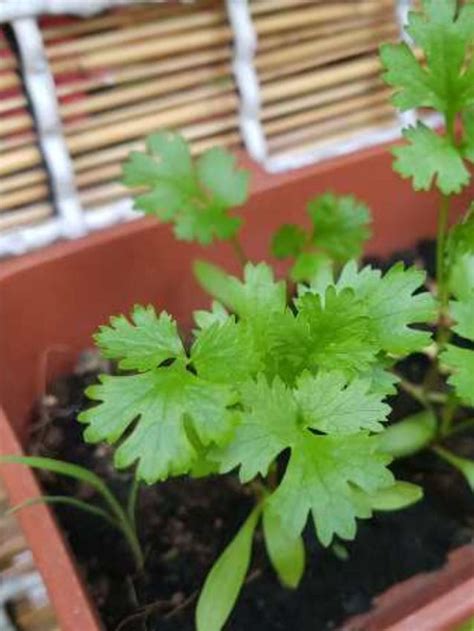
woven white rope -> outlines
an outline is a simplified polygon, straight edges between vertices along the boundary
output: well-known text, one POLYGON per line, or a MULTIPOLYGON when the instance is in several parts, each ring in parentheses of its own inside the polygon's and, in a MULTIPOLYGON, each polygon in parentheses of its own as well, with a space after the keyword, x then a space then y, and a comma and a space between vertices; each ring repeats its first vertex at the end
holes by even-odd
MULTIPOLYGON (((25 17, 34 17, 43 14, 61 15, 62 14, 71 14, 86 17, 107 9, 134 3, 136 0, 0 0, 0 22, 6 22, 25 17)), ((158 4, 167 0, 155 0, 150 3, 158 4)))
POLYGON ((70 238, 80 236, 85 232, 83 216, 74 180, 74 171, 72 162, 63 133, 54 83, 46 56, 42 35, 37 22, 33 17, 14 20, 12 24, 19 48, 22 65, 23 79, 30 98, 36 124, 38 138, 50 177, 50 185, 62 227, 62 235, 70 238))
POLYGON ((234 36, 233 73, 240 93, 239 116, 239 123, 242 136, 248 152, 252 158, 259 162, 265 162, 267 155, 267 149, 265 137, 260 118, 260 111, 261 105, 258 75, 254 63, 254 57, 257 46, 257 37, 249 10, 248 0, 226 0, 227 12, 234 36))
MULTIPOLYGON (((52 218, 37 225, 29 226, 0 233, 0 257, 6 257, 24 254, 30 251, 49 245, 63 237, 63 224, 59 218, 52 218)), ((140 218, 142 214, 133 210, 133 200, 128 198, 103 207, 85 212, 83 216, 84 225, 87 232, 90 232, 108 227, 124 221, 128 221, 140 218)))

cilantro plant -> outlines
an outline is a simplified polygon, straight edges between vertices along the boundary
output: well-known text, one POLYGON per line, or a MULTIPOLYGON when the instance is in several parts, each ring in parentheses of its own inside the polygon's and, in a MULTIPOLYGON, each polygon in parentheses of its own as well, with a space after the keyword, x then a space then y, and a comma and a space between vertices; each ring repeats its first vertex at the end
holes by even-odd
POLYGON ((234 209, 247 199, 249 174, 237 168, 234 157, 216 148, 194 160, 184 139, 173 133, 157 133, 148 139, 146 153, 133 152, 124 168, 124 181, 138 192, 135 207, 172 225, 177 238, 207 245, 217 240, 229 240, 243 268, 240 278, 202 260, 195 265, 196 277, 213 298, 211 309, 197 312, 192 343, 185 344, 171 315, 150 306, 136 306, 130 315, 113 317, 94 337, 104 356, 117 362, 120 375, 104 376, 86 392, 97 404, 81 414, 86 441, 114 443, 116 468, 134 467, 136 479, 151 485, 177 475, 204 476, 235 472, 255 497, 255 506, 214 565, 205 582, 196 610, 197 631, 220 631, 231 613, 249 568, 254 533, 261 527, 270 562, 284 587, 296 589, 305 569, 305 551, 302 533, 309 522, 323 547, 356 537, 357 520, 370 518, 374 511, 399 509, 420 499, 422 491, 418 486, 395 479, 389 464, 395 459, 429 448, 462 473, 474 490, 474 463, 447 449, 444 438, 474 425, 474 385, 474 213, 468 209, 459 223, 449 230, 451 200, 471 182, 470 162, 474 162, 474 2, 458 6, 455 0, 424 0, 422 11, 410 13, 407 30, 414 44, 387 44, 380 49, 385 81, 396 90, 393 99, 398 109, 430 108, 443 116, 444 130, 433 129, 420 122, 404 131, 405 143, 393 149, 395 170, 412 181, 415 190, 439 191, 436 283, 428 290, 425 271, 398 263, 385 272, 357 264, 370 233, 370 211, 361 200, 328 192, 308 202, 309 230, 285 224, 272 238, 273 256, 291 261, 291 284, 276 279, 270 263, 248 261, 238 237, 242 222, 234 209), (425 353, 432 362, 423 384, 412 384, 402 376, 398 363, 413 353, 425 353), (406 390, 420 405, 419 413, 386 427, 391 408, 386 399, 406 390))

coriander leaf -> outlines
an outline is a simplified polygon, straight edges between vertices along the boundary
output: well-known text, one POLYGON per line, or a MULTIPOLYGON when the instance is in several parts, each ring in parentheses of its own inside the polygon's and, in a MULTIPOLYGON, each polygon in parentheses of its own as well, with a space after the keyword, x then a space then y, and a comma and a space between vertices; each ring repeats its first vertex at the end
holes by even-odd
POLYGON ((211 194, 211 196, 216 203, 227 208, 243 204, 246 200, 248 195, 249 175, 247 171, 236 169, 236 160, 234 156, 221 148, 215 147, 204 153, 197 161, 197 174, 200 182, 211 194))
POLYGON ((397 90, 394 99, 395 105, 403 110, 419 107, 431 107, 450 117, 471 104, 474 98, 474 61, 470 56, 474 39, 474 6, 470 1, 457 11, 457 2, 453 0, 425 0, 423 4, 424 12, 410 12, 407 31, 417 45, 421 47, 426 57, 426 66, 420 65, 406 44, 389 44, 382 47, 381 58, 386 71, 383 79, 397 90))
POLYGON ((224 322, 215 322, 205 329, 197 333, 191 352, 191 361, 196 369, 199 376, 214 382, 231 384, 238 383, 257 373, 261 365, 260 358, 254 346, 252 337, 248 328, 242 322, 236 323, 234 317, 230 317, 224 322))
POLYGON ((460 399, 474 407, 474 351, 470 349, 460 348, 453 345, 448 345, 447 349, 441 355, 442 362, 454 372, 448 379, 448 383, 453 386, 460 399))
POLYGON ((297 588, 303 575, 305 564, 305 552, 304 543, 301 536, 294 538, 290 537, 284 528, 278 513, 277 515, 268 503, 264 504, 263 519, 263 530, 266 549, 270 558, 272 565, 277 573, 282 584, 287 587, 293 589, 297 588))
POLYGON ((366 205, 352 196, 337 196, 331 193, 327 193, 312 200, 308 205, 308 211, 314 227, 313 238, 313 243, 336 260, 344 262, 352 258, 357 258, 361 255, 363 244, 371 235, 369 227, 371 218, 369 209, 366 205))
POLYGON ((217 322, 222 324, 226 322, 229 316, 227 311, 219 301, 213 301, 211 307, 211 311, 199 310, 194 312, 193 316, 197 326, 201 329, 205 329, 217 322))
POLYGON ((204 245, 208 245, 212 242, 214 237, 224 240, 229 239, 237 233, 242 222, 240 218, 227 215, 220 206, 215 206, 211 203, 200 205, 192 202, 187 204, 175 218, 175 224, 174 231, 177 239, 185 241, 191 241, 195 240, 204 245))
POLYGON ((236 234, 242 223, 240 219, 229 214, 230 207, 241 204, 246 200, 248 185, 248 172, 235 169, 235 158, 222 149, 212 149, 203 154, 194 164, 188 146, 180 135, 167 132, 163 132, 150 136, 147 143, 147 153, 132 152, 124 168, 124 183, 131 187, 145 187, 147 191, 135 198, 135 207, 147 213, 157 215, 163 222, 173 222, 176 238, 188 241, 197 241, 205 246, 215 239, 229 239, 236 234))
MULTIPOLYGON (((474 350, 471 348, 460 348, 451 344, 447 348, 441 355, 441 361, 453 371, 448 380, 448 381, 455 389, 459 397, 471 405, 474 405, 474 350)), ((454 332, 474 343, 474 290, 467 298, 457 301, 453 301, 450 306, 452 314, 456 322, 453 328, 454 332)))
POLYGON ((451 312, 456 324, 452 327, 454 331, 464 338, 467 338, 474 342, 474 290, 470 296, 464 300, 451 302, 451 312))
POLYGON ((242 318, 247 318, 253 321, 260 316, 264 316, 270 312, 283 312, 286 305, 286 287, 284 282, 275 282, 272 268, 264 263, 257 264, 247 263, 244 270, 244 278, 243 282, 237 278, 228 274, 218 267, 198 260, 194 266, 194 272, 199 282, 204 289, 242 318))
POLYGON ((381 431, 391 407, 381 402, 382 396, 369 392, 370 382, 358 379, 348 383, 342 373, 335 371, 326 373, 321 372, 314 376, 307 373, 303 374, 298 381, 295 396, 303 416, 305 425, 319 431, 329 434, 341 434, 354 433, 360 430, 381 431))
POLYGON ((233 608, 243 585, 250 562, 253 536, 261 514, 261 505, 255 507, 238 532, 214 564, 206 578, 203 588, 200 594, 196 610, 196 631, 221 631, 233 608))
POLYGON ((365 305, 359 300, 352 289, 337 290, 332 286, 325 291, 324 300, 317 294, 307 293, 297 300, 298 311, 297 320, 303 330, 299 336, 295 336, 294 345, 307 365, 326 370, 341 370, 348 378, 367 370, 376 360, 376 353, 380 349, 370 328, 370 322, 365 305))
POLYGON ((110 318, 110 326, 102 326, 93 338, 104 356, 110 359, 119 359, 119 367, 128 370, 134 369, 142 371, 157 367, 167 359, 184 357, 185 353, 182 343, 177 331, 176 322, 165 312, 161 312, 158 317, 155 310, 151 305, 144 307, 136 305, 131 314, 131 322, 123 315, 110 318))
POLYGON ((302 251, 307 239, 306 232, 299 226, 292 224, 285 224, 277 231, 273 237, 271 247, 273 255, 279 259, 284 259, 290 257, 296 257, 302 251))
POLYGON ((257 474, 266 475, 270 465, 277 456, 281 452, 294 442, 297 428, 297 418, 298 408, 291 391, 280 379, 276 378, 270 386, 261 374, 256 382, 248 382, 242 389, 242 402, 244 410, 241 415, 241 421, 236 430, 233 440, 218 453, 221 473, 230 471, 240 465, 239 479, 244 483, 253 479, 257 474))
POLYGON ((187 427, 188 422, 203 445, 223 441, 232 424, 232 417, 227 408, 235 402, 235 397, 230 388, 223 385, 207 383, 187 370, 179 363, 131 376, 102 376, 100 384, 89 387, 86 392, 87 396, 102 403, 80 414, 79 420, 89 425, 84 434, 86 441, 95 443, 104 440, 113 443, 124 437, 115 454, 115 464, 119 469, 132 465, 138 459, 136 477, 150 483, 190 471, 197 454, 187 427))
POLYGON ((426 276, 425 272, 413 267, 405 269, 403 263, 396 264, 382 277, 381 272, 368 266, 358 271, 356 263, 352 262, 345 265, 337 285, 341 288, 348 287, 354 291, 356 296, 365 306, 370 321, 369 327, 382 349, 394 355, 401 355, 420 350, 430 343, 431 336, 429 332, 413 330, 410 324, 426 322, 435 317, 435 302, 428 292, 413 294, 422 286, 426 276))
POLYGON ((380 48, 380 57, 385 70, 383 78, 386 83, 396 89, 392 101, 395 106, 403 111, 421 107, 430 107, 438 109, 441 104, 437 96, 435 87, 431 78, 418 62, 417 58, 406 43, 398 44, 383 44, 380 48))
POLYGON ((461 153, 451 142, 448 137, 439 135, 430 129, 422 123, 418 123, 416 127, 410 127, 403 131, 404 138, 410 142, 406 145, 394 147, 391 151, 395 157, 393 168, 405 178, 412 178, 414 190, 429 190, 434 182, 440 191, 446 195, 459 192, 470 182, 470 175, 464 163, 461 153))
POLYGON ((189 146, 185 140, 180 134, 165 131, 150 135, 147 141, 147 147, 151 155, 155 160, 156 167, 161 178, 175 181, 179 180, 184 181, 187 187, 194 188, 194 171, 189 146))
POLYGON ((327 255, 321 252, 302 252, 297 258, 290 272, 291 278, 296 282, 301 282, 306 281, 310 283, 312 288, 324 290, 333 281, 333 262, 327 255))
POLYGON ((349 441, 347 436, 318 436, 309 434, 301 437, 293 445, 290 459, 283 480, 268 501, 280 517, 289 535, 295 537, 301 533, 306 523, 309 512, 312 512, 319 540, 325 547, 330 544, 334 535, 347 539, 353 539, 356 533, 356 518, 366 518, 371 516, 370 502, 364 499, 364 494, 372 494, 381 489, 391 486, 395 480, 386 466, 390 460, 387 456, 378 453, 374 439, 364 434, 353 434, 349 441), (354 487, 365 493, 354 493, 354 487))
POLYGON ((455 297, 461 299, 468 298, 474 290, 474 252, 471 254, 467 253, 458 255, 451 265, 449 271, 449 284, 450 290, 455 297))

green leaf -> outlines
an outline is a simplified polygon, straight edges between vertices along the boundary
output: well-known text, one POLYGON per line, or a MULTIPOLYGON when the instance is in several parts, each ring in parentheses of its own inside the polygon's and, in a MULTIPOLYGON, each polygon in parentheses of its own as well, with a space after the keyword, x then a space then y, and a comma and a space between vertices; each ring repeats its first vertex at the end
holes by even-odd
POLYGON ((378 435, 377 438, 380 451, 389 455, 395 458, 405 457, 416 453, 430 444, 435 439, 437 428, 437 419, 431 411, 423 410, 423 411, 407 417, 391 425, 378 435))
POLYGON ((287 532, 283 527, 281 519, 272 509, 270 505, 265 504, 263 512, 263 530, 266 549, 272 564, 278 576, 281 583, 286 587, 293 589, 297 588, 304 572, 305 562, 305 550, 303 541, 300 535, 295 538, 289 537, 287 532))
POLYGON ((237 534, 215 563, 206 579, 198 601, 196 612, 196 625, 197 631, 221 631, 231 612, 236 602, 246 576, 250 562, 253 535, 261 514, 261 507, 257 506, 249 516, 237 534))
POLYGON ((474 291, 474 209, 471 207, 462 221, 456 224, 450 231, 447 247, 447 253, 449 278, 448 280, 450 290, 455 297, 461 300, 468 299, 474 291))
POLYGON ((449 272, 449 286, 451 291, 456 298, 461 299, 469 298, 474 290, 474 252, 471 254, 462 254, 457 257, 451 265, 449 272))
POLYGON ((286 287, 284 282, 275 282, 272 268, 264 263, 257 264, 247 263, 244 270, 244 278, 243 282, 237 278, 228 274, 218 267, 198 260, 194 266, 194 272, 202 287, 240 317, 255 322, 260 317, 272 312, 283 312, 286 306, 286 287))
POLYGON ((185 353, 177 329, 175 321, 165 312, 161 312, 158 317, 152 305, 145 307, 136 305, 131 314, 131 322, 123 315, 110 318, 110 326, 102 326, 94 337, 96 343, 105 357, 112 359, 119 359, 119 367, 126 370, 134 369, 142 371, 156 367, 166 360, 173 358, 184 357, 185 353))
POLYGON ((394 485, 378 491, 376 493, 369 495, 368 501, 370 502, 372 508, 377 511, 393 511, 405 508, 419 501, 423 496, 423 489, 417 485, 403 481, 397 481, 394 485))
MULTIPOLYGON (((393 477, 386 467, 391 458, 379 452, 375 438, 359 431, 360 418, 356 417, 351 435, 316 435, 309 429, 314 420, 305 416, 304 411, 298 404, 298 395, 277 378, 270 384, 261 376, 256 383, 249 383, 243 390, 242 403, 243 409, 232 440, 214 455, 221 463, 220 472, 227 472, 240 465, 240 480, 245 483, 259 474, 265 476, 270 465, 282 451, 290 449, 291 453, 283 481, 268 501, 277 513, 289 538, 294 539, 301 534, 309 512, 313 512, 319 540, 328 546, 334 533, 346 538, 355 536, 356 517, 369 517, 372 511, 366 495, 393 484, 393 477), (353 491, 356 486, 360 492, 353 491)), ((335 403, 323 409, 328 415, 331 409, 337 416, 338 409, 335 403)), ((336 395, 345 402, 346 395, 343 390, 336 395)), ((382 416, 381 411, 370 412, 374 418, 382 416)), ((327 384, 320 379, 318 387, 323 387, 327 384)), ((349 421, 344 422, 349 432, 349 421)))
POLYGON ((471 490, 474 492, 474 461, 460 457, 441 447, 434 447, 433 450, 442 458, 458 470, 465 478, 471 490))
POLYGON ((470 295, 470 296, 463 300, 451 302, 450 307, 451 313, 456 323, 452 328, 457 333, 461 336, 469 339, 474 342, 474 290, 470 295))
POLYGON ((179 363, 156 369, 138 375, 119 377, 102 375, 100 384, 88 388, 86 394, 92 399, 102 403, 80 414, 79 420, 89 425, 84 434, 86 441, 95 443, 104 440, 113 443, 124 437, 115 454, 115 463, 118 468, 130 466, 138 460, 136 476, 148 483, 189 472, 198 454, 187 426, 188 422, 203 446, 222 441, 232 425, 232 417, 227 408, 235 402, 235 396, 230 388, 223 385, 209 383, 187 371, 183 365, 179 363))
POLYGON ((370 237, 371 233, 369 226, 371 219, 370 211, 366 205, 352 196, 337 196, 331 193, 327 193, 312 200, 308 205, 308 212, 314 225, 313 242, 317 247, 322 249, 334 259, 338 261, 345 262, 352 258, 357 258, 361 255, 364 242, 370 237))
POLYGON ((120 507, 109 489, 102 479, 94 473, 83 467, 72 463, 50 458, 34 456, 24 456, 6 455, 0 457, 0 464, 19 464, 38 469, 51 472, 74 479, 89 485, 102 497, 115 516, 119 516, 122 513, 120 507))
POLYGON ((195 240, 204 245, 211 243, 215 239, 229 239, 236 234, 242 223, 240 219, 229 214, 231 207, 242 204, 247 197, 248 181, 249 177, 247 172, 235 169, 235 158, 222 149, 212 149, 202 155, 194 164, 191 157, 188 145, 180 135, 167 132, 160 132, 149 137, 147 144, 147 153, 133 152, 124 166, 124 184, 133 187, 139 186, 149 189, 136 197, 135 207, 147 213, 157 215, 163 222, 173 222, 175 235, 179 239, 189 241, 195 240))
POLYGON ((320 373, 315 376, 305 373, 298 380, 295 396, 307 426, 328 434, 351 434, 360 430, 381 431, 391 407, 381 402, 381 396, 369 392, 370 382, 358 379, 348 383, 346 378, 339 372, 320 373))
POLYGON ((305 367, 316 367, 326 370, 338 370, 350 377, 368 370, 376 360, 376 354, 379 349, 376 339, 370 328, 370 322, 365 305, 359 300, 353 290, 349 288, 338 290, 332 286, 325 291, 324 300, 317 294, 307 293, 297 300, 298 312, 297 320, 302 328, 300 336, 294 339, 293 344, 299 351, 302 361, 301 370, 305 367))
POLYGON ((284 224, 273 236, 271 247, 273 255, 278 259, 282 259, 299 256, 307 240, 306 231, 299 226, 292 224, 284 224))
POLYGON ((301 282, 305 281, 309 282, 314 290, 323 292, 326 288, 333 280, 333 262, 327 255, 321 252, 303 252, 297 258, 291 270, 290 275, 295 282, 301 282))
POLYGON ((57 504, 69 505, 80 510, 101 518, 115 528, 121 528, 110 515, 104 510, 87 502, 71 497, 63 496, 41 495, 41 496, 30 498, 20 503, 15 505, 8 510, 6 514, 14 514, 28 507, 40 504, 52 505, 57 504))
POLYGON ((224 324, 227 320, 229 316, 227 311, 219 301, 213 301, 211 307, 211 311, 199 310, 194 312, 193 316, 197 326, 201 329, 205 329, 216 323, 224 324))
MULTIPOLYGON (((474 350, 471 348, 463 348, 450 344, 440 356, 442 363, 449 368, 452 372, 448 379, 448 383, 454 387, 456 392, 460 399, 474 406, 474 350)), ((458 301, 452 301, 450 304, 450 309, 455 322, 452 328, 457 334, 471 342, 471 347, 474 342, 474 291, 470 291, 472 292, 464 298, 458 301)))
POLYGON ((253 338, 248 328, 242 322, 236 323, 235 317, 230 317, 224 322, 215 322, 205 329, 197 333, 191 352, 191 361, 200 376, 216 383, 226 383, 230 385, 240 382, 257 373, 261 366, 261 361, 253 342, 253 338))
POLYGON ((395 264, 382 278, 381 270, 375 270, 368 266, 358 271, 356 263, 352 262, 346 265, 338 282, 338 287, 348 287, 353 289, 357 298, 364 303, 369 319, 369 326, 380 347, 387 352, 396 355, 403 355, 420 350, 429 344, 431 337, 430 333, 409 328, 411 324, 427 322, 435 318, 435 301, 427 291, 413 295, 423 284, 426 276, 425 272, 413 267, 405 269, 402 263, 395 264))
POLYGON ((452 144, 448 137, 439 135, 427 127, 422 123, 418 123, 416 127, 411 127, 403 131, 403 136, 410 144, 394 147, 392 152, 395 157, 393 168, 405 178, 412 178, 414 190, 429 190, 434 182, 440 191, 446 195, 460 192, 470 181, 470 175, 465 165, 460 151, 452 144))
POLYGON ((448 383, 453 386, 460 399, 474 407, 474 351, 469 349, 462 348, 452 345, 448 345, 447 349, 441 354, 441 360, 443 364, 449 368, 452 372, 448 379, 448 383))
POLYGON ((372 495, 380 489, 393 485, 393 476, 386 467, 391 459, 377 451, 377 444, 373 437, 362 434, 355 434, 350 437, 344 436, 319 436, 308 434, 299 438, 292 448, 291 456, 283 480, 270 499, 272 506, 279 515, 289 536, 296 537, 301 533, 306 523, 309 512, 312 512, 318 538, 324 546, 329 546, 334 535, 347 539, 354 539, 356 532, 356 518, 366 518, 371 516, 371 506, 365 494, 372 495), (354 486, 360 491, 354 493, 354 486))
POLYGON ((297 419, 298 408, 291 391, 280 379, 276 378, 270 386, 261 374, 256 382, 248 382, 242 389, 242 404, 245 410, 241 415, 241 421, 231 442, 218 453, 221 473, 228 472, 240 465, 240 480, 244 483, 251 480, 259 474, 266 476, 270 465, 283 450, 294 442, 297 419))
POLYGON ((234 156, 223 149, 217 147, 209 150, 202 155, 197 161, 197 173, 199 181, 208 192, 210 192, 212 199, 218 204, 227 208, 243 204, 246 200, 248 195, 249 179, 249 172, 236 169, 236 160, 234 156))
POLYGON ((474 5, 470 1, 458 10, 457 0, 424 0, 423 4, 424 12, 410 12, 407 31, 417 45, 421 47, 426 57, 426 66, 420 65, 405 43, 384 45, 381 50, 382 62, 386 70, 384 77, 385 81, 397 90, 394 99, 396 106, 403 110, 419 107, 431 107, 449 116, 455 114, 474 102, 474 61, 470 55, 474 41, 474 5))

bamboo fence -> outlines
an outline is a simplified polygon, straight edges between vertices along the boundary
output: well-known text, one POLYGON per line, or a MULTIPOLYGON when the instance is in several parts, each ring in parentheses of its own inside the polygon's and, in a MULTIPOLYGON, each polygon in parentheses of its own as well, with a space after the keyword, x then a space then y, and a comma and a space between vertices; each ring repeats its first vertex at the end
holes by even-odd
MULTIPOLYGON (((216 144, 233 149, 243 144, 239 130, 239 100, 232 72, 233 33, 223 3, 205 0, 191 5, 149 5, 128 7, 91 18, 48 19, 41 22, 47 57, 55 81, 64 136, 74 165, 75 181, 83 209, 91 210, 125 197, 127 193, 119 182, 121 163, 131 150, 143 147, 143 137, 161 128, 179 129, 191 143, 195 155, 216 144)), ((261 100, 260 120, 271 153, 308 150, 379 128, 384 129, 397 122, 388 102, 388 95, 378 77, 380 69, 377 53, 380 42, 397 39, 399 31, 395 11, 396 0, 250 0, 250 12, 259 42, 254 62, 260 84, 261 100)), ((52 214, 48 178, 36 139, 35 126, 19 81, 20 63, 0 38, 0 230, 43 221, 52 214)))

